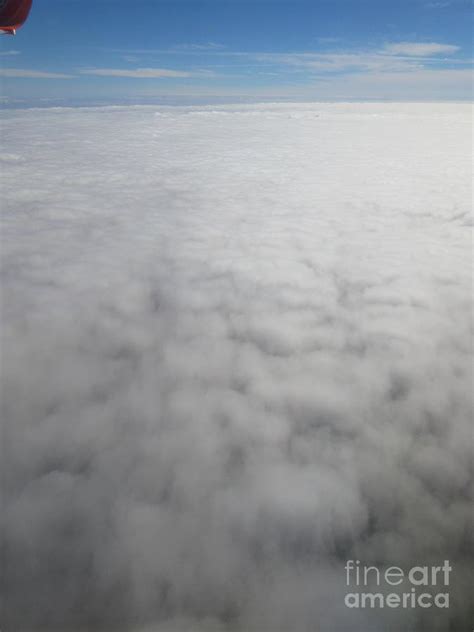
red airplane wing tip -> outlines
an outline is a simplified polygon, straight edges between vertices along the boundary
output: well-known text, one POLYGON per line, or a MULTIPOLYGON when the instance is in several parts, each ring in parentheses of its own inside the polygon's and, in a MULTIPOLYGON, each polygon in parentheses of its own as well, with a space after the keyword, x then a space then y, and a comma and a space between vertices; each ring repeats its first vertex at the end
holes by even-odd
POLYGON ((16 29, 22 26, 26 20, 30 11, 32 3, 32 0, 0 0, 0 30, 8 34, 15 34, 16 29))

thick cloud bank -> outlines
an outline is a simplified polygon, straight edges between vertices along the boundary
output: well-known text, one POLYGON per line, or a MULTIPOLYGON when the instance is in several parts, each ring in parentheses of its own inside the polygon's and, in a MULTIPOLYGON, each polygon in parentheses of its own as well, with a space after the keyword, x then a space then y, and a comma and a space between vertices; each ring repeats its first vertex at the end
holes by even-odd
POLYGON ((265 632, 462 632, 473 627, 469 603, 473 554, 472 499, 470 109, 465 105, 391 104, 285 105, 231 107, 54 109, 5 112, 2 137, 2 359, 3 445, 2 580, 4 629, 14 631, 143 630, 265 632), (346 559, 402 568, 451 561, 450 609, 349 609, 344 606, 346 559))

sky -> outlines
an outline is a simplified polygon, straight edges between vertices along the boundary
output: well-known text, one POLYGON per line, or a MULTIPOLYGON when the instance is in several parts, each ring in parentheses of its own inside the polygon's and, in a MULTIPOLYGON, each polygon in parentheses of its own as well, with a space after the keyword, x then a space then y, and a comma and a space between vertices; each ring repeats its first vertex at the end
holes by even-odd
POLYGON ((184 98, 268 99, 275 98, 314 100, 341 99, 454 100, 471 98, 472 0, 203 0, 95 0, 93 5, 77 0, 35 0, 29 20, 15 38, 2 37, 0 54, 3 98, 12 101, 16 99, 71 99, 123 101, 169 97, 184 98))

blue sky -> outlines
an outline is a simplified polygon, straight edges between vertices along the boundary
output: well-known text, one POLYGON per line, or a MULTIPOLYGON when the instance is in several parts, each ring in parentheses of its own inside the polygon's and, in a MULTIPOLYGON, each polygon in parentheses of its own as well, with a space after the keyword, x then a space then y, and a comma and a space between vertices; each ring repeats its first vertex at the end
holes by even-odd
POLYGON ((123 100, 172 96, 243 98, 364 99, 465 99, 471 97, 472 17, 472 0, 93 0, 34 0, 31 17, 15 38, 2 36, 0 54, 3 96, 7 98, 45 98, 123 100))

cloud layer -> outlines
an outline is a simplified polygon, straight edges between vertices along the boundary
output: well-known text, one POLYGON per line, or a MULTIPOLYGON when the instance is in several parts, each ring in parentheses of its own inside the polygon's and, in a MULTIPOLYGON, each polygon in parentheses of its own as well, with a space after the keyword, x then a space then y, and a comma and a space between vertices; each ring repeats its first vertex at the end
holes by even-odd
POLYGON ((4 114, 2 265, 2 375, 4 434, 3 588, 5 628, 19 630, 194 630, 271 631, 444 632, 470 625, 469 570, 472 563, 472 390, 469 106, 451 105, 304 105, 226 107, 54 109, 4 114), (346 559, 406 567, 449 559, 454 567, 450 611, 348 611, 343 604, 346 559))

